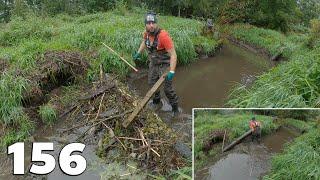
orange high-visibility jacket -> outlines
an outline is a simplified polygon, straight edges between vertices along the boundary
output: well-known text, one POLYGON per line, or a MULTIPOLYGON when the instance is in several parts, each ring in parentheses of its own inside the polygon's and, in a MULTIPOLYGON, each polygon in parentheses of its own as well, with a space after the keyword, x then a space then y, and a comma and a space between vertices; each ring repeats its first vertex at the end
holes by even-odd
POLYGON ((257 127, 260 127, 261 125, 259 121, 255 121, 254 123, 254 121, 250 121, 249 126, 251 127, 249 128, 253 130, 257 127))

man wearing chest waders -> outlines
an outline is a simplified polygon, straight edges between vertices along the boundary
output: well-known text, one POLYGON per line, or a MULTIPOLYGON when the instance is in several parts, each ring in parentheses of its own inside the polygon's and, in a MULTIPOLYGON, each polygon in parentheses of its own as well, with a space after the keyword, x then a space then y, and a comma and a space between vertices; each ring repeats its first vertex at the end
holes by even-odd
MULTIPOLYGON (((178 110, 178 98, 175 91, 172 86, 172 80, 174 76, 177 62, 177 57, 173 42, 171 38, 168 33, 164 30, 158 27, 156 14, 152 12, 148 12, 145 16, 145 22, 144 20, 146 30, 143 34, 143 40, 137 52, 133 55, 133 59, 137 60, 141 58, 141 54, 146 48, 148 53, 149 66, 148 79, 148 84, 152 87, 166 70, 170 70, 166 77, 164 84, 164 90, 165 94, 169 101, 172 107, 173 116, 177 116, 179 111, 178 110)), ((153 105, 157 107, 160 103, 160 91, 158 90, 155 94, 153 98, 153 105)))
POLYGON ((252 130, 252 134, 251 139, 253 143, 254 139, 256 139, 260 144, 261 134, 261 123, 254 118, 256 117, 252 117, 252 118, 249 123, 250 129, 252 130))

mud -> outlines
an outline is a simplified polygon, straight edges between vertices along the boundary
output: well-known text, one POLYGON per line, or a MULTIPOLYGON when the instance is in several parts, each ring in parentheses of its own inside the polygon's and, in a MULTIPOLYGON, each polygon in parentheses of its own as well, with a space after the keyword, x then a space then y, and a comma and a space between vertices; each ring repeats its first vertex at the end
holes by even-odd
POLYGON ((238 145, 231 151, 221 155, 223 156, 210 162, 210 159, 208 162, 208 166, 196 171, 195 179, 212 179, 216 180, 231 179, 247 180, 256 179, 260 179, 263 175, 267 174, 271 167, 271 159, 273 154, 281 152, 286 143, 290 142, 300 134, 287 128, 282 127, 275 132, 262 138, 260 145, 257 141, 251 142, 250 137, 246 138, 242 143, 238 145))
MULTIPOLYGON (((219 53, 217 53, 215 57, 205 58, 201 59, 194 63, 188 66, 178 67, 175 75, 173 84, 179 97, 180 105, 184 112, 191 115, 191 109, 195 107, 201 108, 202 107, 223 107, 226 102, 231 89, 236 83, 240 83, 246 86, 250 86, 257 76, 261 74, 273 66, 270 61, 260 56, 247 51, 234 45, 227 43, 222 48, 219 53)), ((149 88, 147 84, 147 70, 143 70, 137 75, 132 73, 128 79, 131 88, 137 92, 140 96, 144 96, 149 88)))
POLYGON ((30 82, 31 87, 29 92, 25 92, 23 96, 24 97, 23 102, 24 107, 34 107, 43 104, 50 99, 46 99, 46 95, 55 89, 61 86, 65 86, 73 84, 76 78, 85 74, 89 66, 86 59, 80 53, 76 52, 58 51, 47 51, 43 56, 38 59, 38 67, 26 77, 30 82))
MULTIPOLYGON (((53 142, 55 151, 51 153, 57 160, 62 147, 66 144, 73 142, 82 142, 87 145, 83 153, 82 153, 87 160, 87 170, 75 179, 86 179, 117 178, 129 176, 145 179, 147 174, 166 175, 172 170, 179 169, 187 165, 187 162, 182 158, 182 154, 175 150, 178 141, 176 133, 164 124, 158 116, 148 109, 143 110, 135 120, 129 127, 125 129, 121 125, 124 119, 128 118, 129 113, 123 113, 133 109, 136 106, 138 99, 129 93, 129 91, 124 84, 107 74, 104 79, 89 85, 82 85, 81 93, 77 100, 61 107, 63 110, 54 126, 50 127, 42 125, 37 128, 37 132, 32 136, 26 144, 30 146, 31 142, 53 142), (92 125, 106 118, 110 118, 101 123, 92 125), (111 118, 116 115, 121 115, 115 118, 111 118), (145 138, 145 142, 141 141, 145 138)), ((10 175, 13 161, 5 153, 0 156, 1 163, 0 174, 0 178, 11 179, 18 179, 10 175)), ((48 175, 44 176, 35 176, 26 172, 25 176, 17 177, 23 179, 65 179, 66 177, 62 172, 57 165, 54 171, 48 175)), ((30 162, 30 148, 28 146, 25 160, 27 172, 29 170, 30 162)), ((56 99, 51 99, 51 101, 59 102, 63 96, 59 92, 51 92, 53 97, 56 93, 60 95, 56 99)), ((185 147, 178 146, 181 150, 185 147)), ((36 121, 40 120, 32 119, 36 121)))

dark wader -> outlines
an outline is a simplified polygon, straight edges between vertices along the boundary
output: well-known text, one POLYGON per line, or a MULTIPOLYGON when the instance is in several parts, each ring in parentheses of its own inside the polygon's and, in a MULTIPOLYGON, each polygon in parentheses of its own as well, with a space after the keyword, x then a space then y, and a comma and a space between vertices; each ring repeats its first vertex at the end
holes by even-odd
MULTIPOLYGON (((165 50, 159 51, 157 50, 158 40, 158 35, 161 30, 159 30, 159 31, 155 33, 155 38, 153 43, 151 46, 150 43, 149 37, 147 34, 146 44, 148 51, 149 68, 148 77, 148 85, 152 87, 166 70, 168 70, 170 66, 170 57, 166 51, 165 50)), ((167 80, 167 78, 164 82, 164 90, 165 94, 169 101, 173 109, 178 108, 178 98, 174 89, 172 85, 172 80, 167 80)), ((158 90, 155 94, 153 98, 153 103, 157 104, 158 103, 160 102, 160 91, 158 90)))
POLYGON ((255 139, 259 142, 260 142, 261 136, 261 129, 258 125, 256 128, 255 126, 255 129, 252 134, 251 139, 253 143, 254 139, 255 139))

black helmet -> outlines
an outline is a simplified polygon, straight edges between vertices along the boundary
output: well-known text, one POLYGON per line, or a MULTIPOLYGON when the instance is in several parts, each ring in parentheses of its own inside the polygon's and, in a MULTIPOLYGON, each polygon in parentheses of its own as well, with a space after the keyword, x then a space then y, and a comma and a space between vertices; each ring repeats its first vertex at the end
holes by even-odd
POLYGON ((145 24, 147 24, 149 22, 157 23, 157 20, 156 13, 152 12, 148 12, 145 16, 145 24))
POLYGON ((252 120, 256 120, 255 117, 252 117, 252 120))

